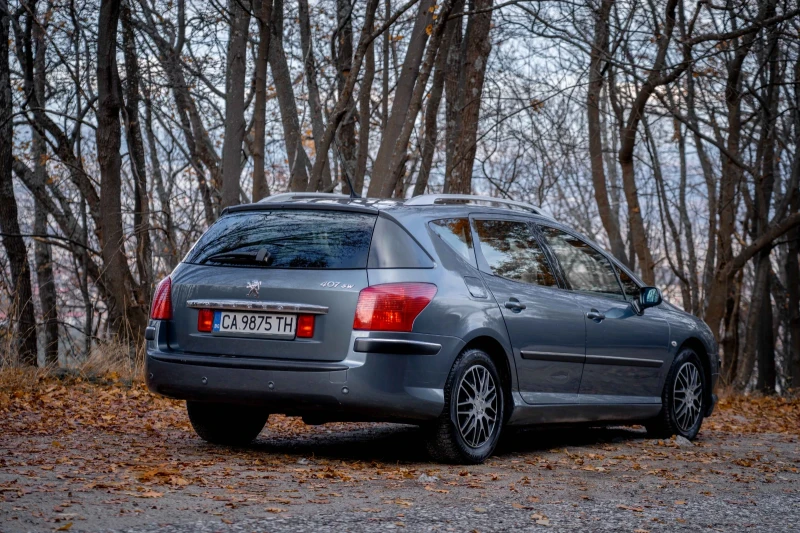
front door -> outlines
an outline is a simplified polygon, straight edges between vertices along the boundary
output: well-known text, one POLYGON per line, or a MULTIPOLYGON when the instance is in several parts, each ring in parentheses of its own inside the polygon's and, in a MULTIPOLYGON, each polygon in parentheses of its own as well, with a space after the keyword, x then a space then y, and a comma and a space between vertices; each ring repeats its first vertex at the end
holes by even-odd
POLYGON ((521 396, 527 403, 538 404, 577 403, 584 358, 585 326, 582 311, 566 291, 559 287, 554 271, 527 221, 513 218, 489 218, 473 217, 473 225, 476 236, 479 264, 484 280, 495 298, 503 314, 514 352, 521 396))
MULTIPOLYGON (((541 230, 548 245, 557 259, 575 301, 585 316, 586 330, 586 358, 580 387, 581 403, 660 403, 660 374, 668 363, 670 335, 669 325, 657 308, 648 309, 644 314, 638 314, 628 299, 636 294, 627 295, 620 284, 617 273, 609 259, 593 246, 576 236, 554 227, 542 226, 541 230)), ((631 294, 639 289, 629 277, 625 285, 631 294)))

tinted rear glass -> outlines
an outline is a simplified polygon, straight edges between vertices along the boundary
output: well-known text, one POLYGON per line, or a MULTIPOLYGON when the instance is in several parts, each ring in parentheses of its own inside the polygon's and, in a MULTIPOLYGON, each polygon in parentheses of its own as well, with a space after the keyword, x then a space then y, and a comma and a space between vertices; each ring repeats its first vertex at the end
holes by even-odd
POLYGON ((355 269, 366 268, 376 215, 338 211, 300 210, 277 210, 235 213, 221 218, 202 236, 186 258, 186 263, 270 268, 327 269, 355 269))
POLYGON ((557 281, 551 270, 544 253, 532 233, 527 223, 507 220, 476 220, 475 225, 482 254, 493 274, 509 279, 525 283, 546 286, 557 286, 557 281))
POLYGON ((475 260, 470 224, 468 218, 454 218, 430 221, 430 226, 436 234, 469 263, 475 266, 475 260))

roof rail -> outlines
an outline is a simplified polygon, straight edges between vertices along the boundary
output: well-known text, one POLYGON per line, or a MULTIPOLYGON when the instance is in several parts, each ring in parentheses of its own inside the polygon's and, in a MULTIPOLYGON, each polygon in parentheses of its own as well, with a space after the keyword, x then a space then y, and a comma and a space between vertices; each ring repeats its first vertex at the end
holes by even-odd
POLYGON ((327 199, 332 200, 345 199, 349 199, 350 195, 330 193, 306 192, 286 192, 272 195, 262 199, 257 203, 267 203, 280 202, 298 199, 327 199))
POLYGON ((405 206, 425 206, 451 204, 478 203, 478 202, 498 204, 511 209, 515 208, 528 211, 548 218, 553 219, 552 215, 543 208, 535 206, 522 202, 492 197, 475 195, 457 194, 429 194, 413 197, 404 203, 405 206))

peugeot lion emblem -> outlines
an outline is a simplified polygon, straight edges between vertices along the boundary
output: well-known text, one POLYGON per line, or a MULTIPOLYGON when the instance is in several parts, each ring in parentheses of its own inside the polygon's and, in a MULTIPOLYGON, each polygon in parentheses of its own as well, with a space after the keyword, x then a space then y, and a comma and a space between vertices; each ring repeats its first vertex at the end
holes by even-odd
POLYGON ((249 290, 247 296, 259 297, 259 292, 261 285, 262 281, 252 281, 247 283, 247 287, 249 290))

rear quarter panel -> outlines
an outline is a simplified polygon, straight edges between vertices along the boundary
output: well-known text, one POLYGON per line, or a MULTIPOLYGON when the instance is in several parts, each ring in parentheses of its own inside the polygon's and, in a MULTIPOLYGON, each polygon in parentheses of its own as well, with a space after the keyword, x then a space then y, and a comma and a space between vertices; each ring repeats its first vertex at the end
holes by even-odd
MULTIPOLYGON (((442 209, 434 214, 425 215, 418 213, 414 216, 404 216, 396 218, 435 261, 434 269, 368 269, 369 284, 405 282, 427 282, 437 285, 437 292, 432 302, 420 313, 414 324, 414 333, 457 337, 467 343, 479 337, 490 337, 501 345, 511 370, 512 390, 517 388, 515 366, 504 320, 496 302, 486 287, 484 298, 472 296, 463 278, 467 275, 482 284, 478 270, 453 251, 436 235, 428 227, 428 222, 437 219, 468 216, 460 209, 442 209)), ((440 353, 435 366, 437 372, 444 371, 446 376, 459 353, 440 353)))

